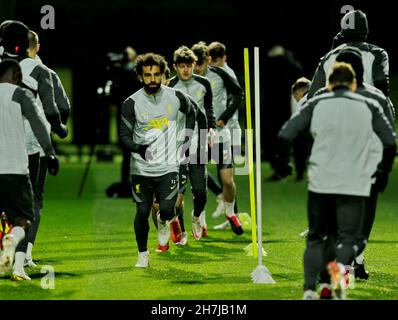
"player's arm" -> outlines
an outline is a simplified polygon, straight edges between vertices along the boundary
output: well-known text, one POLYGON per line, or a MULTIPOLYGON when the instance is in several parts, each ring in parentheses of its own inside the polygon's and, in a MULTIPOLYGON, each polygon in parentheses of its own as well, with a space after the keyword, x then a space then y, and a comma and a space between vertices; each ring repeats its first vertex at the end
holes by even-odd
POLYGON ((205 78, 201 77, 200 79, 198 76, 198 81, 202 83, 205 87, 206 91, 204 97, 204 103, 205 115, 207 119, 207 128, 210 129, 215 129, 216 127, 216 122, 213 105, 213 96, 210 81, 205 78))
POLYGON ((382 96, 382 101, 380 101, 380 105, 382 106, 383 110, 384 113, 390 124, 394 129, 395 127, 395 113, 393 104, 389 97, 385 97, 383 93, 382 96))
POLYGON ((70 111, 70 102, 64 88, 60 79, 56 72, 50 69, 54 91, 54 96, 56 104, 58 108, 59 114, 60 112, 61 122, 66 125, 69 115, 70 111))
POLYGON ((396 150, 396 136, 395 131, 383 111, 382 107, 377 103, 373 100, 374 101, 368 101, 367 103, 369 107, 372 112, 372 125, 374 131, 381 141, 383 145, 383 156, 382 160, 378 166, 378 170, 381 170, 385 172, 389 172, 392 168, 396 150))
POLYGON ((388 102, 386 103, 388 103, 389 113, 392 119, 393 119, 393 123, 395 123, 396 116, 395 109, 395 108, 390 98, 388 96, 387 98, 388 102))
POLYGON ((180 107, 179 111, 180 111, 185 114, 186 118, 186 122, 185 129, 193 131, 194 130, 196 117, 195 109, 187 95, 183 94, 180 90, 176 90, 176 95, 180 101, 180 107))
POLYGON ((378 101, 384 112, 384 113, 392 127, 395 128, 395 111, 394 106, 390 98, 385 96, 385 94, 379 89, 374 86, 364 83, 363 85, 368 92, 372 92, 374 95, 370 96, 369 98, 373 98, 378 101))
POLYGON ((38 93, 43 106, 44 111, 47 119, 51 126, 51 130, 55 133, 61 138, 65 138, 68 134, 66 127, 62 124, 59 112, 55 102, 54 94, 54 90, 53 86, 52 79, 50 72, 47 68, 42 65, 37 65, 33 70, 31 76, 37 80, 38 84, 38 93))
POLYGON ((230 118, 231 118, 238 108, 240 104, 243 99, 243 92, 238 82, 238 80, 232 77, 226 72, 220 68, 214 68, 213 70, 220 75, 224 82, 224 85, 227 91, 227 95, 229 98, 227 104, 226 109, 221 115, 218 120, 222 120, 226 124, 230 118))
POLYGON ((185 114, 186 118, 185 131, 184 137, 185 137, 183 144, 184 146, 181 150, 187 154, 188 151, 191 143, 191 138, 195 127, 196 115, 196 110, 190 99, 188 95, 186 95, 179 90, 176 90, 176 95, 180 102, 180 107, 179 111, 185 114))
POLYGON ((188 95, 187 96, 193 108, 194 108, 195 112, 196 121, 198 125, 198 129, 207 129, 208 127, 208 121, 205 113, 198 105, 194 100, 193 98, 188 95))
POLYGON ((389 58, 387 52, 382 49, 378 49, 381 51, 377 51, 375 55, 375 59, 372 66, 372 70, 374 86, 379 89, 388 97, 389 95, 389 58))
POLYGON ((150 160, 151 156, 149 154, 145 154, 149 145, 144 145, 138 144, 134 142, 133 137, 134 129, 136 121, 135 110, 135 103, 133 99, 129 98, 123 102, 122 111, 119 136, 120 134, 120 141, 123 146, 127 148, 132 152, 140 154, 142 158, 150 160))
POLYGON ((307 96, 308 96, 308 99, 312 98, 318 90, 326 86, 326 76, 324 70, 324 58, 322 58, 318 65, 313 77, 307 96))
POLYGON ((21 105, 21 110, 23 115, 29 122, 31 126, 33 132, 38 141, 46 155, 46 156, 55 155, 55 152, 52 145, 51 141, 50 136, 46 128, 45 120, 41 115, 40 117, 39 108, 32 93, 29 91, 21 88, 17 88, 14 93, 12 99, 21 105))

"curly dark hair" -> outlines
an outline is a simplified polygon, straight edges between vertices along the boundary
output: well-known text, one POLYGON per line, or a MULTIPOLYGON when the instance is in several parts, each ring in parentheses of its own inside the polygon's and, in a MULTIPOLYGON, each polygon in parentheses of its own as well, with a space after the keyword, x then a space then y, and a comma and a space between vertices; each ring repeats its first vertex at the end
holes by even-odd
POLYGON ((151 53, 147 53, 139 55, 138 55, 135 62, 136 64, 136 71, 138 75, 142 75, 144 66, 159 66, 162 74, 165 72, 167 66, 167 62, 163 56, 150 52, 151 53))

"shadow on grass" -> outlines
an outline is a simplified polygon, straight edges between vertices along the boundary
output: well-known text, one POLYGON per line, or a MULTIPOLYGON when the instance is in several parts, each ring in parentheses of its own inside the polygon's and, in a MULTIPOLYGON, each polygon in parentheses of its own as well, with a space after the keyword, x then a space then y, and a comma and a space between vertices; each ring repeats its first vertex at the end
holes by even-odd
MULTIPOLYGON (((57 258, 58 257, 49 257, 49 260, 50 259, 56 263, 58 262, 69 261, 94 261, 102 259, 107 259, 107 260, 116 258, 121 257, 125 257, 130 255, 130 253, 110 253, 98 254, 94 247, 91 251, 92 253, 93 254, 71 255, 65 255, 61 257, 57 258)), ((131 248, 127 248, 126 251, 130 251, 132 255, 133 251, 131 248)))
MULTIPOLYGON (((54 275, 55 279, 60 278, 72 278, 79 277, 83 276, 81 274, 65 272, 54 272, 54 275)), ((29 273, 30 278, 33 279, 39 279, 43 278, 46 274, 38 272, 34 273, 29 273)))
POLYGON ((17 282, 3 280, 1 285, 0 300, 54 300, 61 299, 59 300, 69 299, 76 294, 79 290, 57 290, 57 283, 54 289, 43 289, 40 285, 40 281, 34 280, 31 281, 17 282))
POLYGON ((398 242, 398 240, 392 241, 394 240, 369 240, 370 245, 371 244, 375 243, 382 244, 397 244, 398 242))
MULTIPOLYGON (((79 252, 80 253, 87 252, 91 252, 96 251, 94 252, 113 251, 128 251, 132 252, 134 249, 133 245, 132 245, 131 241, 125 241, 126 245, 120 245, 120 242, 117 242, 116 245, 112 246, 113 245, 107 246, 99 246, 101 245, 94 246, 95 242, 94 240, 93 242, 93 246, 90 247, 77 248, 75 247, 71 248, 67 248, 55 249, 51 248, 50 250, 52 254, 59 253, 64 253, 66 254, 79 252)), ((45 248, 44 247, 41 251, 46 252, 45 248)))

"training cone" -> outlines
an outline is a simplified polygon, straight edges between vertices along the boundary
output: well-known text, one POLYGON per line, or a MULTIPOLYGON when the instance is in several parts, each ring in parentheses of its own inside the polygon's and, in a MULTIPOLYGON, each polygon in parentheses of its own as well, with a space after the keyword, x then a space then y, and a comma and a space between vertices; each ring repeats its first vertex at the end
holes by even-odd
POLYGON ((276 283, 273 279, 271 274, 268 269, 268 268, 263 265, 260 265, 252 272, 251 277, 252 275, 252 281, 255 283, 259 283, 272 284, 276 283))

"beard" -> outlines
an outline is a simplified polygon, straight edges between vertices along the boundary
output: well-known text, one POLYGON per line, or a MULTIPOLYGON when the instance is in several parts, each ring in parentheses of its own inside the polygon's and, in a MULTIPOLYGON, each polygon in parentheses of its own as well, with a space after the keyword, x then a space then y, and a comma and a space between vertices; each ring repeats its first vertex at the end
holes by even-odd
POLYGON ((159 91, 161 84, 161 83, 152 82, 148 84, 144 84, 144 87, 146 91, 150 94, 154 94, 159 91))

